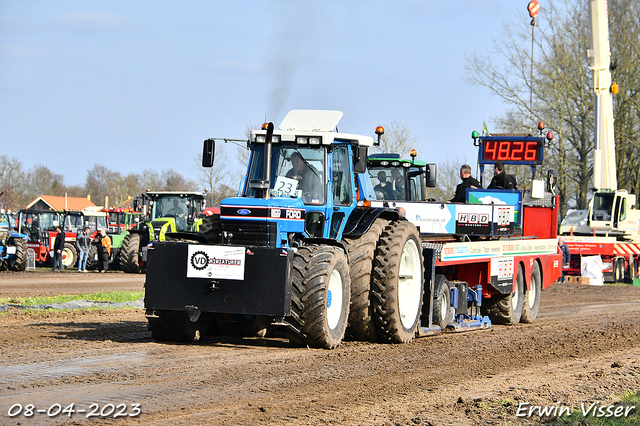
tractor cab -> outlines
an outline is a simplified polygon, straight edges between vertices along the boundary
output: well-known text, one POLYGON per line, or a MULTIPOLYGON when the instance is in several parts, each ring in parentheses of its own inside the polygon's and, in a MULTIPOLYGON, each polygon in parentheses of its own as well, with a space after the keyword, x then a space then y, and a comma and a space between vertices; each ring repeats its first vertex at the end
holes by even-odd
POLYGON ((107 234, 121 234, 124 232, 129 230, 138 224, 140 220, 141 213, 136 212, 129 208, 111 208, 107 209, 102 209, 103 212, 107 213, 107 234))
MULTIPOLYGON (((261 245, 271 247, 290 247, 296 240, 307 238, 341 239, 353 211, 366 200, 374 199, 375 195, 366 168, 366 151, 374 142, 372 137, 333 132, 342 116, 341 111, 323 111, 295 110, 288 113, 278 129, 274 131, 273 124, 264 125, 262 130, 253 130, 249 143, 251 154, 248 172, 240 187, 240 197, 222 200, 220 217, 224 243, 261 245)), ((205 155, 213 152, 213 138, 205 141, 205 155)))
POLYGON ((49 232, 54 231, 57 226, 59 226, 61 218, 61 213, 49 210, 46 211, 40 210, 25 209, 18 212, 18 232, 28 235, 30 241, 48 244, 49 232))
POLYGON ((436 187, 436 165, 415 159, 417 155, 416 150, 411 150, 411 159, 402 159, 399 154, 389 154, 385 153, 373 154, 368 157, 368 172, 373 184, 377 200, 422 201, 426 200, 426 187, 436 187))
POLYGON ((167 234, 177 237, 190 237, 199 231, 202 222, 201 213, 205 207, 204 194, 200 192, 164 191, 149 191, 134 199, 133 211, 141 211, 141 216, 131 218, 138 226, 131 226, 127 233, 122 233, 123 238, 117 259, 120 267, 126 273, 137 273, 144 272, 146 267, 148 243, 155 241, 165 241, 167 234))
POLYGON ((165 232, 191 232, 195 230, 196 218, 198 214, 204 209, 205 202, 203 193, 197 192, 154 192, 148 191, 144 195, 143 213, 151 224, 150 230, 153 235, 152 239, 159 239, 161 231, 163 236, 165 232))

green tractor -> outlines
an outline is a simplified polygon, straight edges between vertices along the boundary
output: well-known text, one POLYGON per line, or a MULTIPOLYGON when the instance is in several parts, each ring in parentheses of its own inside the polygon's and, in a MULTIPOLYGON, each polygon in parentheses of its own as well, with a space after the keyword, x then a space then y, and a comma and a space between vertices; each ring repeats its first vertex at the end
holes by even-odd
MULTIPOLYGON (((368 155, 368 172, 371 178, 377 200, 392 201, 427 201, 426 188, 436 187, 436 165, 415 158, 417 154, 416 150, 411 150, 411 159, 402 159, 399 154, 391 153, 380 153, 368 155)), ((377 207, 383 204, 374 202, 377 207)))
POLYGON ((147 245, 153 241, 165 241, 168 235, 174 238, 180 238, 180 233, 198 232, 202 223, 201 214, 205 206, 204 194, 199 192, 187 192, 149 191, 141 195, 143 200, 134 200, 134 210, 139 210, 140 202, 142 215, 137 226, 132 227, 124 238, 119 252, 118 261, 120 268, 127 273, 142 273, 146 271, 147 251, 147 245))
MULTIPOLYGON (((129 234, 131 228, 137 227, 142 217, 142 213, 134 211, 129 208, 110 208, 99 210, 106 215, 106 231, 111 240, 112 245, 109 260, 110 269, 119 267, 119 256, 124 240, 129 234)), ((98 259, 97 246, 92 244, 87 261, 87 269, 96 269, 98 259)), ((92 237, 96 235, 92 231, 92 237)))

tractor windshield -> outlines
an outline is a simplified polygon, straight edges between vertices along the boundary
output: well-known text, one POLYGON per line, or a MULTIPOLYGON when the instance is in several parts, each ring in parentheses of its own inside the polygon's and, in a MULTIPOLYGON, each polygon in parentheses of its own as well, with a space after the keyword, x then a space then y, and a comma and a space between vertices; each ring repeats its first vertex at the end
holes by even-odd
POLYGON ((82 216, 78 213, 67 213, 65 216, 65 221, 64 228, 73 232, 77 232, 78 230, 82 228, 83 221, 82 216))
POLYGON ((84 216, 84 227, 89 227, 91 233, 97 230, 103 229, 107 229, 106 215, 102 216, 84 216))
POLYGON ((188 231, 187 218, 189 214, 189 204, 188 206, 189 199, 185 197, 181 197, 178 195, 165 195, 157 200, 154 204, 152 218, 172 217, 175 218, 177 230, 180 231, 188 231))
POLYGON ((30 240, 35 241, 40 241, 41 233, 50 230, 55 230, 54 226, 58 225, 59 216, 57 212, 30 212, 20 212, 19 232, 28 235, 30 240))
MULTIPOLYGON (((325 178, 326 149, 322 146, 310 147, 288 144, 273 144, 272 149, 272 160, 270 182, 270 195, 274 197, 287 197, 300 198, 305 204, 318 205, 324 204, 326 191, 325 178)), ((248 180, 262 179, 264 167, 264 145, 258 143, 254 148, 248 180)), ((244 196, 255 197, 254 191, 247 185, 244 196)))
POLYGON ((124 217, 124 213, 116 212, 110 212, 108 215, 108 228, 107 232, 117 234, 121 232, 121 229, 124 229, 124 225, 123 221, 124 217))
POLYGON ((403 167, 373 166, 368 169, 373 184, 377 200, 407 200, 406 187, 406 172, 407 168, 403 167))

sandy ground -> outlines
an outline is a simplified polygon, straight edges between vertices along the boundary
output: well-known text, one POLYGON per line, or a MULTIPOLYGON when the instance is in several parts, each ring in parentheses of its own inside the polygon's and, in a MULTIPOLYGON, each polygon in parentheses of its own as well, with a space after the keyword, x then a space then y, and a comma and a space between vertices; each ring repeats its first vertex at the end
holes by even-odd
MULTIPOLYGON (((494 326, 491 330, 420 338, 406 345, 394 345, 346 342, 333 351, 291 348, 284 339, 243 339, 219 336, 207 337, 195 345, 157 343, 150 338, 143 310, 43 312, 29 315, 16 310, 0 315, 0 424, 85 424, 91 422, 166 425, 216 424, 225 425, 479 425, 538 424, 553 421, 553 416, 516 416, 532 406, 563 407, 573 411, 592 404, 609 405, 628 389, 640 391, 640 287, 622 286, 596 287, 572 284, 555 284, 543 292, 539 317, 535 323, 512 326, 494 326), (72 403, 75 412, 52 416, 72 403), (32 417, 24 416, 28 404, 34 404, 32 417)), ((98 289, 140 290, 145 277, 114 272, 107 274, 39 273, 0 275, 0 296, 45 295, 94 291, 98 289)))

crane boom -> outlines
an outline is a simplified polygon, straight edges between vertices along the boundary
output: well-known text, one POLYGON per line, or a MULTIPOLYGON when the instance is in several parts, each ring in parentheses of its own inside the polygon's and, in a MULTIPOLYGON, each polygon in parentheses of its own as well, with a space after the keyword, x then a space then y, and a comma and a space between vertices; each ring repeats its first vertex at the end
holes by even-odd
POLYGON ((610 50, 608 24, 608 9, 607 0, 590 0, 589 5, 591 24, 591 48, 588 52, 593 72, 594 86, 595 132, 594 167, 593 171, 594 177, 594 186, 597 191, 615 191, 617 187, 613 117, 612 95, 610 89, 612 81, 610 69, 610 50))

